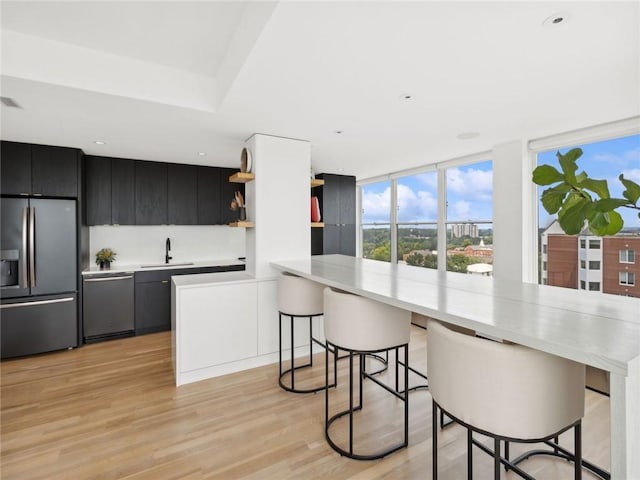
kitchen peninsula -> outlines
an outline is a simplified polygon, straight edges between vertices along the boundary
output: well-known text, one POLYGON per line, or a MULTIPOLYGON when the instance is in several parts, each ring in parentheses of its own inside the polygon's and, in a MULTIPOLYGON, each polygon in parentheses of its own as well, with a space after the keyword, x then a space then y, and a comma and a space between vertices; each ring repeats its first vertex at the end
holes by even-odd
POLYGON ((640 478, 640 462, 636 453, 640 448, 640 323, 640 299, 603 294, 596 297, 584 291, 565 289, 486 278, 472 278, 467 275, 337 255, 324 255, 271 263, 274 267, 320 283, 474 330, 481 333, 517 343, 605 370, 611 373, 611 454, 612 478, 640 478))

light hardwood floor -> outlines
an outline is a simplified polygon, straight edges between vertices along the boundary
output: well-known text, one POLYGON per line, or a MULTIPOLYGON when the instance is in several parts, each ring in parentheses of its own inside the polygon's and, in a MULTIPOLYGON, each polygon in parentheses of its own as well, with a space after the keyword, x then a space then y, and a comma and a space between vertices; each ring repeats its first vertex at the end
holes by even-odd
MULTIPOLYGON (((315 479, 431 479, 431 400, 428 391, 416 391, 410 395, 410 447, 381 460, 365 462, 342 458, 328 446, 323 436, 324 394, 295 395, 277 387, 277 364, 175 388, 170 360, 170 333, 162 333, 89 345, 78 349, 1 362, 1 479, 52 479, 315 479)), ((584 426, 584 455, 604 467, 609 468, 609 407, 607 398, 587 390, 584 426)), ((394 441, 388 434, 398 427, 398 403, 379 387, 367 385, 365 400, 375 416, 360 424, 368 439, 379 438, 394 441)), ((466 479, 465 432, 460 426, 453 426, 441 431, 439 438, 440 479, 466 479)), ((572 466, 568 462, 540 457, 525 462, 525 469, 544 480, 571 478, 572 466)), ((426 368, 425 331, 414 326, 411 343, 411 365, 426 368)), ((491 478, 492 459, 477 450, 474 455, 475 479, 491 478)), ((339 367, 341 387, 346 385, 344 374, 347 362, 341 361, 339 367)), ((502 474, 504 479, 518 478, 511 472, 502 474)), ((316 357, 320 368, 324 361, 322 355, 316 357)), ((340 403, 340 393, 332 393, 340 403)), ((570 438, 562 441, 570 447, 570 438)), ((594 478, 586 471, 584 478, 594 478)))

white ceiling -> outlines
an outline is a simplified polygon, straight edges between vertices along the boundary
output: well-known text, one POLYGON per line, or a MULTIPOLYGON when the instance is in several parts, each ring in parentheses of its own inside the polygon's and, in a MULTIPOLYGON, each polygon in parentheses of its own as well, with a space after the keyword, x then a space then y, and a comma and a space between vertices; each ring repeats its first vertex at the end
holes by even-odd
POLYGON ((256 132, 309 140, 312 146, 312 165, 317 172, 343 172, 365 178, 491 149, 496 144, 517 139, 529 139, 640 115, 640 4, 636 2, 262 2, 2 2, 2 96, 14 99, 22 109, 2 107, 2 139, 79 147, 89 154, 238 167, 243 141, 256 132), (555 28, 543 27, 544 19, 559 12, 569 19, 555 28), (479 137, 462 141, 455 137, 462 132, 479 132, 479 137), (408 102, 400 98, 405 92, 413 96, 408 102), (106 145, 94 145, 93 140, 104 140, 106 145))

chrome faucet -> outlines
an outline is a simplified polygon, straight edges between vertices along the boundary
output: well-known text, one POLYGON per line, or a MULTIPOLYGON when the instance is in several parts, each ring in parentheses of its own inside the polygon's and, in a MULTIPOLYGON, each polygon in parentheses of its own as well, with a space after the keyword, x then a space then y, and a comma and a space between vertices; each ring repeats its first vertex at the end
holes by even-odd
POLYGON ((171 249, 171 243, 170 238, 168 238, 166 239, 165 248, 165 263, 168 264, 169 262, 173 257, 169 255, 169 253, 171 249))

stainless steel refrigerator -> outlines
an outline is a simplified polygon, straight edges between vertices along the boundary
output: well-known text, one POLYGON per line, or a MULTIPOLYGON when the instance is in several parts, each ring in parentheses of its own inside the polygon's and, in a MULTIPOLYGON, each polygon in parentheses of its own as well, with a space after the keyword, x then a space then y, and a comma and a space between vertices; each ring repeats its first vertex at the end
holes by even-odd
POLYGON ((2 197, 1 201, 0 292, 1 353, 2 358, 21 356, 78 346, 78 316, 77 244, 76 201, 64 199, 14 198, 2 197))

